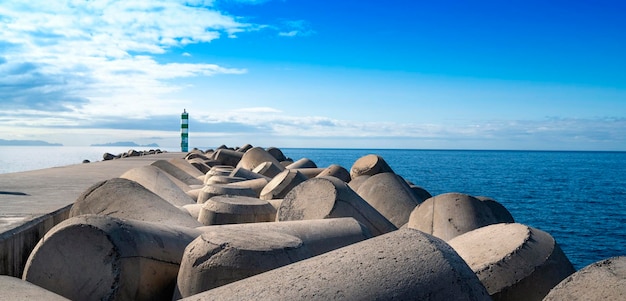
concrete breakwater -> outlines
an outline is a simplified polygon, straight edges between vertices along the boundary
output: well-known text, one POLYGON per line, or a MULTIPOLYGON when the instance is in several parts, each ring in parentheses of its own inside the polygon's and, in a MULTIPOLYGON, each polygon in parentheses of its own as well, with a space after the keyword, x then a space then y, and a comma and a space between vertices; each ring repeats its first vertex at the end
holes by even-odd
MULTIPOLYGON (((7 194, 0 194, 3 204, 14 203, 14 207, 42 205, 31 197, 50 198, 54 204, 27 217, 22 213, 23 223, 7 225, 0 237, 0 272, 13 277, 0 277, 0 288, 18 299, 29 293, 78 300, 219 300, 368 299, 469 300, 541 300, 558 284, 560 291, 551 295, 552 300, 560 300, 572 288, 558 283, 577 274, 558 244, 547 232, 516 222, 506 208, 492 198, 454 192, 433 196, 425 189, 407 181, 375 153, 356 159, 352 166, 317 166, 312 158, 287 158, 280 149, 245 146, 236 148, 220 147, 215 150, 155 154, 33 172, 0 175, 0 181, 7 181, 7 194)), ((615 283, 624 283, 626 273, 592 273, 587 271, 574 289, 599 286, 593 275, 601 275, 611 286, 602 290, 602 297, 617 297, 624 292, 615 283)), ((612 260, 614 266, 622 269, 624 261, 612 260)))

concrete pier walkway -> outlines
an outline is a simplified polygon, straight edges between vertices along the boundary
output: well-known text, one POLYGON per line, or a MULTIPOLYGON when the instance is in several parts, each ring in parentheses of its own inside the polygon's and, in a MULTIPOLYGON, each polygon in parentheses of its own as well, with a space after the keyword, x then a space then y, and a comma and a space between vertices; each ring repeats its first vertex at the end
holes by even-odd
POLYGON ((70 207, 80 194, 92 185, 100 181, 118 177, 130 169, 137 167, 148 165, 158 160, 167 160, 173 158, 183 158, 186 153, 174 152, 158 154, 79 164, 16 173, 0 174, 0 275, 21 276, 24 264, 31 250, 41 237, 54 225, 67 218, 70 207))

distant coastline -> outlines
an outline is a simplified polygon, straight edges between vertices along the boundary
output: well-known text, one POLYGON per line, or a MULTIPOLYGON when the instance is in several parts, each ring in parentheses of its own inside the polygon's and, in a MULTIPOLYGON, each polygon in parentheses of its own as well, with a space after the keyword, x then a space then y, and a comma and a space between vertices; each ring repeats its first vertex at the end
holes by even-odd
POLYGON ((39 140, 10 140, 0 139, 0 146, 63 146, 63 144, 57 143, 50 143, 45 141, 39 140))
POLYGON ((121 142, 114 142, 99 144, 92 144, 89 146, 94 146, 103 147, 101 146, 108 147, 159 147, 159 145, 155 143, 153 143, 142 145, 129 141, 123 141, 121 142))

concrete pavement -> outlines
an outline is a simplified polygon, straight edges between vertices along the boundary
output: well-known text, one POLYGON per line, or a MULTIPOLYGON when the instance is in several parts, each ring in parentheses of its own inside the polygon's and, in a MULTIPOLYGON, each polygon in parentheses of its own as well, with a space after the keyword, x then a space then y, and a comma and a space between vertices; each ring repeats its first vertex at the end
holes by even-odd
POLYGON ((168 160, 172 158, 182 158, 186 154, 179 152, 168 152, 159 154, 80 164, 14 173, 0 174, 0 275, 21 276, 23 266, 31 250, 45 232, 61 221, 67 218, 69 210, 74 201, 88 188, 97 182, 117 177, 132 168, 148 165, 158 160, 168 160))

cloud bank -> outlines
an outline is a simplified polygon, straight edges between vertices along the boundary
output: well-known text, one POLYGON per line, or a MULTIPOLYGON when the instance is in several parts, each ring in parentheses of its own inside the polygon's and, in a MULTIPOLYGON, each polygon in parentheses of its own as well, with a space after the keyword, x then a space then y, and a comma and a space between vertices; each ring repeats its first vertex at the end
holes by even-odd
POLYGON ((163 62, 159 61, 159 56, 190 44, 207 43, 220 38, 236 38, 239 33, 256 30, 257 26, 213 9, 211 1, 118 1, 114 0, 84 1, 55 0, 38 2, 8 0, 0 6, 0 95, 5 108, 11 107, 13 111, 33 112, 72 112, 76 114, 96 115, 118 114, 121 107, 130 115, 156 114, 157 109, 143 111, 144 107, 157 108, 172 102, 163 96, 181 88, 169 81, 178 78, 224 74, 241 74, 247 71, 243 68, 226 68, 215 64, 163 62))

